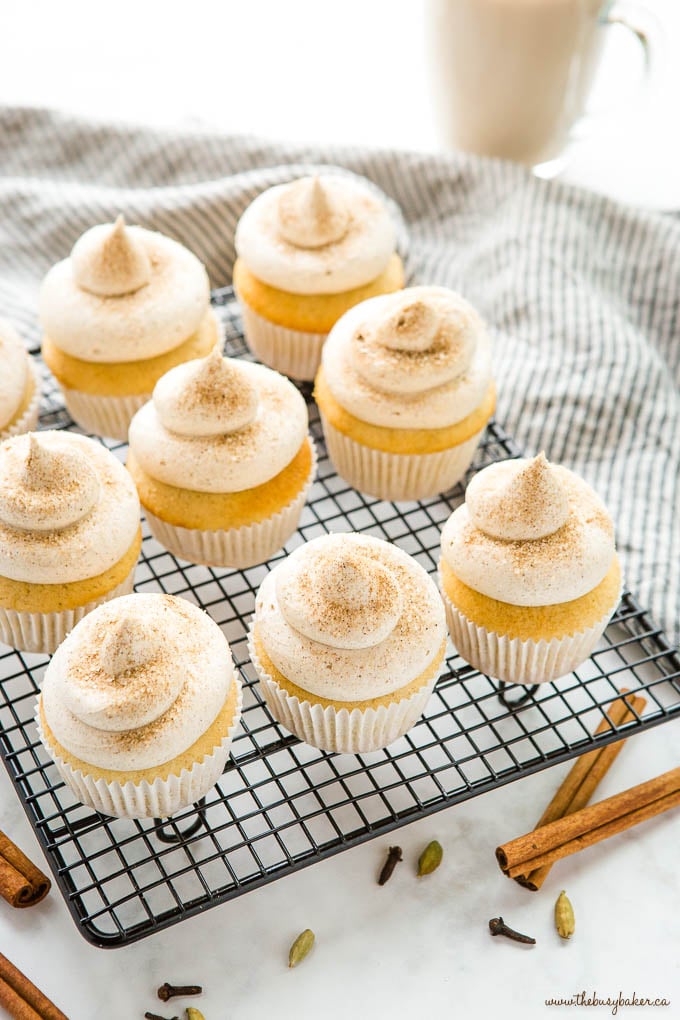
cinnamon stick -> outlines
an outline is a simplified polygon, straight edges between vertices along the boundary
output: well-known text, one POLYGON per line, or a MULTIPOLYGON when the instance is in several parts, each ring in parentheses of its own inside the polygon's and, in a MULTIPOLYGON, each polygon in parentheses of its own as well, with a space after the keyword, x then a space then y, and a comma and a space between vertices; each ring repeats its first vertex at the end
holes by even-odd
POLYGON ((4 956, 0 953, 0 1003, 14 1020, 68 1020, 67 1016, 56 1006, 20 971, 4 956))
POLYGON ((497 848, 496 855, 499 865, 505 874, 512 878, 545 866, 628 829, 639 823, 680 805, 680 768, 676 768, 657 777, 604 800, 556 820, 497 848))
POLYGON ((23 908, 37 904, 47 895, 51 886, 50 880, 12 841, 4 832, 0 831, 0 895, 14 907, 23 908))
MULTIPOLYGON (((538 828, 586 806, 600 782, 604 777, 623 747, 626 739, 598 748, 579 756, 535 826, 538 828)), ((646 699, 632 694, 625 688, 620 691, 623 696, 612 703, 606 715, 595 730, 596 734, 603 733, 628 722, 641 714, 646 704, 646 699)), ((527 874, 521 874, 514 877, 517 882, 532 891, 539 891, 553 866, 546 865, 527 874)))

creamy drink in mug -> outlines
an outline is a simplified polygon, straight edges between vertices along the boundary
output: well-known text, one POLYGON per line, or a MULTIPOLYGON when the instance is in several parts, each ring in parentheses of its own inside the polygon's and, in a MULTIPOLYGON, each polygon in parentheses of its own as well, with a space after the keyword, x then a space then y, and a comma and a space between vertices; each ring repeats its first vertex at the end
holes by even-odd
POLYGON ((555 159, 565 147, 573 125, 582 116, 601 53, 607 25, 622 24, 635 34, 648 54, 648 36, 629 19, 629 5, 624 9, 601 0, 429 0, 427 33, 435 100, 444 143, 469 151, 496 156, 534 165, 555 159))

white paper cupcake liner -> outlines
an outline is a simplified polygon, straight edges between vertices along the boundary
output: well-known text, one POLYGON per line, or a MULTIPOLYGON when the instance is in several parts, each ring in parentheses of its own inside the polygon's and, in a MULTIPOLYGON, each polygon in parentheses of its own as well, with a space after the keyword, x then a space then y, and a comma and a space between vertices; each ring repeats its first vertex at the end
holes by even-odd
POLYGON ((72 609, 49 613, 33 612, 23 612, 5 608, 0 606, 0 642, 25 652, 43 653, 52 654, 80 620, 98 606, 121 595, 130 594, 133 590, 135 566, 122 582, 106 594, 81 606, 72 609))
POLYGON ((570 673, 586 660, 596 647, 618 603, 619 597, 604 617, 587 629, 561 638, 535 641, 503 636, 472 622, 455 607, 444 590, 440 579, 440 588, 445 607, 448 627, 454 645, 461 656, 479 671, 495 679, 515 684, 531 685, 551 681, 570 673))
POLYGON ((308 479, 296 498, 285 507, 265 520, 233 529, 217 530, 192 529, 170 524, 146 509, 145 513, 151 532, 160 544, 177 557, 198 564, 243 569, 265 562, 281 549, 296 530, 309 489, 315 477, 317 460, 315 445, 309 437, 312 453, 312 463, 308 479))
POLYGON ((80 802, 103 814, 129 818, 166 818, 195 803, 217 783, 225 768, 233 738, 240 721, 242 706, 242 684, 239 676, 235 674, 234 681, 237 685, 237 706, 232 724, 219 745, 211 753, 178 775, 171 774, 165 781, 159 778, 150 783, 144 780, 138 783, 130 781, 123 784, 94 777, 75 769, 62 759, 52 754, 49 744, 44 737, 38 712, 36 718, 40 739, 54 762, 62 778, 73 791, 80 802))
POLYGON ((275 719, 307 744, 328 752, 364 753, 384 748, 405 734, 422 715, 436 683, 437 675, 409 697, 375 709, 336 708, 299 700, 280 687, 263 666, 256 650, 251 626, 248 638, 250 659, 257 671, 269 712, 275 719))
POLYGON ((361 444, 336 429, 320 411, 328 453, 337 473, 354 488, 368 495, 391 501, 424 499, 447 491, 463 478, 472 461, 482 435, 483 430, 464 442, 441 452, 426 454, 396 454, 383 451, 361 444))
POLYGON ((313 381, 320 364, 322 348, 328 333, 316 333, 293 330, 269 321, 252 310, 245 302, 241 301, 244 335, 249 348, 261 362, 287 376, 300 380, 313 381))
POLYGON ((135 413, 151 398, 151 394, 139 394, 124 396, 105 396, 91 394, 61 386, 66 407, 74 422, 86 432, 123 441, 127 441, 130 422, 135 413))
POLYGON ((39 415, 41 396, 41 380, 33 359, 29 357, 29 369, 33 382, 34 388, 30 403, 21 416, 8 427, 0 432, 0 442, 13 436, 33 431, 37 428, 39 415))

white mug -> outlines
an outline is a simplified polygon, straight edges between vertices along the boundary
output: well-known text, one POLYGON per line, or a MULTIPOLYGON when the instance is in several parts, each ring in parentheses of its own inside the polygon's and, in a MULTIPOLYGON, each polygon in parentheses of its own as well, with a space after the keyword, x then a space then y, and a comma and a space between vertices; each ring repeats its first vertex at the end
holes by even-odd
POLYGON ((535 166, 556 159, 564 148, 574 125, 583 114, 601 53, 605 30, 608 25, 617 24, 630 28, 644 48, 646 70, 649 64, 649 43, 647 33, 629 16, 630 7, 601 0, 429 0, 427 34, 434 95, 443 141, 447 145, 469 151, 513 160, 535 166))

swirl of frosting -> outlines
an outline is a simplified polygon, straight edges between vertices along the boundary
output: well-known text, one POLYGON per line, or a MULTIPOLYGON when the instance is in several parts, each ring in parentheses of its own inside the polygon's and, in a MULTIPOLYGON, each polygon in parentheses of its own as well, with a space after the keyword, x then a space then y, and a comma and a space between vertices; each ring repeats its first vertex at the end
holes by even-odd
POLYGON ((113 225, 103 224, 92 227, 76 242, 71 254, 73 278, 80 288, 100 296, 113 297, 135 292, 151 281, 151 264, 149 256, 140 238, 126 228, 124 218, 121 213, 113 225))
POLYGON ((39 299, 40 318, 46 334, 64 353, 89 362, 128 362, 155 357, 174 349, 195 333, 209 309, 210 295, 208 278, 204 266, 187 248, 163 235, 137 226, 128 226, 120 216, 116 223, 98 225, 90 229, 76 242, 70 257, 52 267, 43 281, 39 299))
POLYGON ((29 433, 0 453, 0 482, 0 520, 14 528, 38 531, 62 530, 81 520, 91 511, 99 496, 100 486, 96 473, 81 450, 53 447, 43 444, 38 433, 29 433))
POLYGON ((594 589, 608 573, 615 553, 613 525, 604 505, 588 484, 566 468, 551 464, 541 455, 532 459, 521 459, 495 463, 478 473, 468 487, 465 504, 454 511, 442 531, 442 555, 454 574, 469 587, 485 595, 513 605, 540 606, 571 601, 594 589))
POLYGON ((489 337, 483 323, 473 308, 455 292, 441 287, 412 287, 394 294, 383 295, 364 301, 343 315, 331 331, 321 354, 326 382, 337 402, 353 415, 370 424, 395 428, 441 428, 462 421, 482 402, 492 381, 489 337))
POLYGON ((29 379, 29 356, 17 332, 7 320, 0 319, 0 361, 2 368, 0 375, 0 430, 9 424, 18 412, 26 393, 29 379))
POLYGON ((57 741, 77 758, 103 769, 132 770, 157 766, 183 753, 207 730, 222 709, 233 681, 234 668, 229 646, 218 626, 202 610, 181 598, 157 594, 133 594, 103 604, 79 622, 54 655, 46 671, 41 695, 44 716, 57 741))
POLYGON ((445 636, 443 607, 432 579, 414 559, 396 547, 379 539, 353 533, 324 535, 300 547, 269 573, 257 594, 254 629, 268 656, 280 672, 313 695, 340 701, 360 701, 385 695, 407 685, 425 671, 440 652, 445 636))
POLYGON ((130 549, 139 528, 139 502, 134 484, 122 464, 96 440, 66 432, 42 432, 13 437, 0 444, 0 575, 18 581, 50 584, 77 581, 96 576, 113 566, 130 549))
POLYGON ((276 593, 282 614, 289 625, 308 638, 336 648, 355 649, 368 648, 385 640, 394 629, 403 610, 403 601, 396 577, 389 568, 366 555, 361 548, 345 548, 339 556, 337 543, 330 542, 320 546, 308 545, 298 557, 289 559, 277 573, 276 593))
POLYGON ((381 274, 395 251, 396 232, 386 205, 377 192, 360 178, 327 174, 322 174, 275 186, 262 193, 248 206, 238 223, 235 239, 237 254, 253 274, 269 285, 292 293, 309 294, 337 293, 365 285, 381 274))
POLYGON ((153 394, 154 405, 160 422, 167 430, 186 436, 206 436, 234 432, 251 425, 257 415, 258 397, 256 386, 238 362, 223 357, 220 344, 216 344, 210 355, 176 367, 165 374, 156 385, 153 394))
POLYGON ((347 232, 350 221, 350 210, 342 195, 335 192, 317 176, 299 179, 284 188, 279 197, 278 204, 279 234, 290 244, 298 248, 320 248, 341 240, 347 232))
POLYGON ((236 492, 263 484, 282 471, 295 457, 307 435, 307 410, 303 397, 289 380, 262 365, 225 358, 215 349, 207 358, 185 363, 171 370, 157 384, 151 400, 140 409, 132 420, 129 432, 130 449, 141 468, 150 476, 169 485, 201 492, 236 492))

